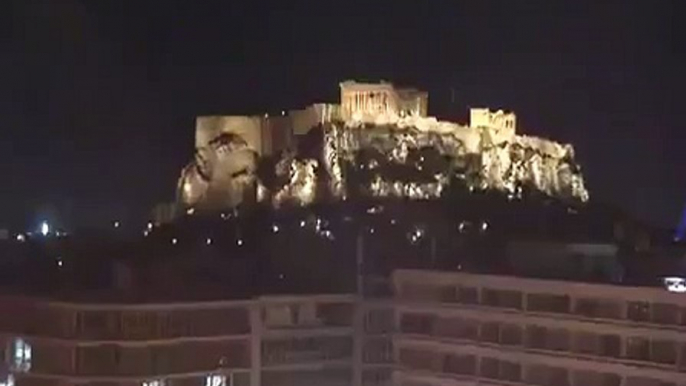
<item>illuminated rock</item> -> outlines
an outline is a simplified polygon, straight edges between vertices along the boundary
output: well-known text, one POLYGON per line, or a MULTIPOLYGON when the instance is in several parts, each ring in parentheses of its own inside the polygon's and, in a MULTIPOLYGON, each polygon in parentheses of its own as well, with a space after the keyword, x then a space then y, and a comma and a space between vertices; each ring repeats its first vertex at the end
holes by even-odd
POLYGON ((258 155, 240 135, 228 133, 221 133, 208 141, 206 145, 196 150, 196 156, 194 161, 184 168, 178 186, 178 195, 181 203, 188 207, 197 207, 205 209, 218 209, 237 206, 248 200, 254 201, 257 185, 256 173, 258 159, 258 155))
POLYGON ((534 191, 567 200, 585 202, 589 198, 579 166, 575 163, 573 146, 545 139, 517 134, 516 116, 512 113, 481 108, 470 109, 470 125, 439 120, 426 114, 427 94, 413 89, 397 89, 390 83, 341 82, 341 105, 316 104, 302 110, 293 110, 276 117, 199 117, 196 128, 196 158, 183 170, 178 189, 180 202, 185 206, 211 209, 229 207, 256 200, 269 202, 275 206, 310 204, 320 199, 342 200, 356 196, 434 199, 445 196, 452 186, 475 190, 497 190, 517 199, 525 191, 534 191), (314 133, 319 135, 315 150, 309 149, 302 155, 294 151, 314 133), (273 181, 258 176, 258 164, 273 169, 266 172, 273 181))

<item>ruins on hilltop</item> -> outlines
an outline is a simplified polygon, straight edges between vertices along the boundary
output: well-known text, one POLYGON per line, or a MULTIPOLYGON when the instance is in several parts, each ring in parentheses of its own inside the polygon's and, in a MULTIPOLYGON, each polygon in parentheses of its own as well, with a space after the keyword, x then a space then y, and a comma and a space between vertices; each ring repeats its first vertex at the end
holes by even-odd
POLYGON ((307 205, 319 200, 344 200, 358 196, 379 198, 434 199, 444 196, 452 188, 501 191, 513 200, 532 190, 560 199, 586 202, 588 195, 579 166, 575 163, 573 146, 545 139, 518 134, 515 113, 479 108, 470 108, 470 121, 467 125, 437 119, 428 115, 428 94, 415 89, 397 88, 389 82, 365 83, 345 81, 340 84, 340 104, 314 104, 301 110, 284 111, 281 115, 241 116, 203 116, 196 119, 196 157, 183 170, 178 185, 178 203, 186 209, 217 210, 255 202, 269 202, 277 207, 284 205, 307 205))

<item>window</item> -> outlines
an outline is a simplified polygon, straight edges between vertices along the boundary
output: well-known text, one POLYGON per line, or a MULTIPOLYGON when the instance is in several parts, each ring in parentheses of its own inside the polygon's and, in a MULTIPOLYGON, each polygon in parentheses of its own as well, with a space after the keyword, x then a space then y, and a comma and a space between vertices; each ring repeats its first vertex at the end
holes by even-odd
POLYGON ((434 334, 440 337, 463 339, 468 339, 473 340, 477 338, 478 334, 478 324, 476 321, 462 318, 441 318, 436 321, 434 328, 434 334))
POLYGON ((482 357, 480 363, 480 375, 487 378, 495 379, 499 378, 498 377, 499 360, 494 358, 482 357))
POLYGON ((364 363, 392 363, 393 359, 393 352, 391 339, 381 338, 379 339, 371 339, 364 342, 363 353, 364 363))
POLYGON ((465 304, 479 304, 478 294, 478 290, 476 288, 468 287, 457 287, 457 294, 458 302, 465 304))
POLYGON ((32 350, 30 345, 21 338, 17 338, 14 342, 13 351, 13 359, 14 369, 17 371, 21 371, 25 372, 30 370, 31 366, 32 354, 32 350))
POLYGON ((497 343, 499 342, 500 324, 497 322, 486 322, 481 325, 480 332, 480 340, 484 342, 497 343))
POLYGON ((569 350, 569 341, 570 341, 569 333, 566 329, 556 328, 553 329, 548 329, 546 335, 546 348, 550 350, 559 351, 565 351, 569 350))
POLYGON ((578 371, 573 374, 573 386, 619 386, 621 383, 621 378, 619 375, 610 373, 602 373, 591 371, 584 370, 582 371, 578 371))
POLYGON ((374 334, 375 333, 385 333, 392 332, 394 327, 394 315, 392 310, 387 310, 374 310, 368 311, 365 315, 365 332, 374 334))
POLYGON ((448 354, 445 358, 443 366, 443 371, 447 373, 459 374, 464 375, 471 375, 475 373, 476 365, 476 358, 472 355, 448 354))
POLYGON ((434 320, 434 316, 427 314, 413 314, 404 314, 401 319, 401 332, 405 333, 416 334, 431 334, 433 328, 434 320))
POLYGON ((269 328, 288 327, 293 326, 296 319, 292 305, 274 305, 272 306, 266 306, 264 313, 264 322, 265 326, 269 328))
POLYGON ((677 360, 677 348, 675 343, 670 341, 651 341, 651 358, 653 362, 665 364, 675 364, 677 360))
POLYGON ((525 374, 525 382, 542 386, 570 386, 568 370, 565 368, 552 367, 543 365, 533 365, 528 368, 525 374))
POLYGON ((458 292, 456 287, 450 286, 441 286, 440 289, 440 297, 442 302, 452 303, 457 302, 458 298, 458 292))
POLYGON ((148 381, 144 381, 142 382, 142 386, 165 386, 165 384, 164 380, 150 380, 148 381))
POLYGON ((628 377, 623 385, 628 386, 676 386, 675 384, 655 379, 648 378, 642 377, 628 377))
POLYGON ((652 321, 658 324, 675 325, 679 324, 679 307, 675 305, 669 304, 660 303, 656 303, 652 305, 652 321))
POLYGON ((618 319, 622 318, 620 304, 617 302, 605 299, 580 298, 576 301, 575 314, 588 317, 597 318, 601 318, 618 319))
POLYGON ((12 374, 10 374, 4 379, 0 380, 0 386, 14 386, 14 378, 12 374))
POLYGON ((631 337, 626 340, 626 354, 627 358, 631 359, 649 361, 650 359, 650 348, 649 341, 646 339, 638 337, 631 337))
POLYGON ((231 382, 227 383, 227 377, 224 375, 220 375, 214 374, 216 375, 208 375, 206 378, 205 382, 205 386, 231 386, 231 382))
POLYGON ((442 288, 437 286, 422 284, 415 284, 413 283, 404 285, 401 290, 401 297, 408 300, 421 301, 439 301, 442 297, 442 288))
POLYGON ((383 385, 387 385, 391 384, 392 372, 386 369, 372 369, 363 371, 362 378, 362 384, 365 386, 383 385))
POLYGON ((522 329, 519 325, 511 324, 505 324, 501 326, 500 339, 500 343, 505 345, 509 345, 518 346, 522 344, 522 329))
POLYGON ((521 365, 518 363, 506 361, 500 361, 499 372, 499 379, 514 382, 521 382, 521 365))
POLYGON ((629 320, 637 321, 641 322, 650 320, 650 307, 649 303, 645 302, 629 302, 627 308, 627 316, 629 320))
POLYGON ((399 352, 399 364, 407 367, 411 369, 424 370, 432 370, 434 366, 433 365, 433 354, 430 352, 409 348, 402 348, 399 352))
POLYGON ((600 337, 600 355, 605 356, 618 358, 621 354, 621 338, 617 335, 607 334, 600 337))
POLYGON ((480 375, 487 378, 494 379, 499 379, 514 382, 521 382, 521 365, 517 363, 486 357, 482 357, 480 365, 480 375))
POLYGON ((542 349, 546 349, 546 339, 547 331, 545 327, 538 326, 534 325, 530 325, 526 327, 526 346, 530 348, 542 349))
POLYGON ((527 309, 530 311, 551 312, 556 313, 569 313, 570 304, 570 300, 569 296, 563 295, 535 294, 529 294, 527 297, 527 309))
POLYGON ((507 308, 522 309, 522 293, 515 291, 483 289, 483 304, 490 306, 507 308))
POLYGON ((680 350, 681 351, 680 356, 679 370, 683 371, 686 370, 686 344, 683 344, 682 342, 680 350))
POLYGON ((599 339, 597 335, 589 332, 580 331, 576 331, 573 336, 573 352, 585 354, 596 355, 598 354, 599 339))

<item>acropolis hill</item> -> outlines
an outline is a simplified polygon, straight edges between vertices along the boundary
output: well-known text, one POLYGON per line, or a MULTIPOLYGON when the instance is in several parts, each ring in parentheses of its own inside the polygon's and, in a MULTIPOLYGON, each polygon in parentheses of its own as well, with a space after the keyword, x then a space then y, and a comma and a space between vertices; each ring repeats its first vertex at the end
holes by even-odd
POLYGON ((184 208, 215 210, 252 202, 268 202, 277 207, 285 205, 306 205, 317 201, 353 199, 357 197, 378 198, 399 198, 417 200, 437 199, 456 189, 471 191, 498 190, 515 200, 530 190, 564 200, 584 203, 589 198, 579 166, 575 163, 573 146, 545 139, 518 134, 515 113, 478 108, 470 109, 470 124, 441 121, 427 114, 428 94, 415 89, 399 88, 390 83, 362 83, 347 81, 340 84, 340 104, 314 104, 304 109, 285 112, 278 116, 201 116, 196 119, 196 157, 183 170, 178 185, 178 201, 184 208))

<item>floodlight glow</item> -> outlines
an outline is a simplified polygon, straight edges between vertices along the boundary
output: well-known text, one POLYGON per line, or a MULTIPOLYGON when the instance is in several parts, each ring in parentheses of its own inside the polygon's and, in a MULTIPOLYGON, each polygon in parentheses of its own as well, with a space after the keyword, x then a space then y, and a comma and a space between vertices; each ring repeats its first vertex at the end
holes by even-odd
POLYGON ((50 230, 49 224, 45 221, 41 224, 40 232, 43 236, 47 236, 49 234, 50 230))

